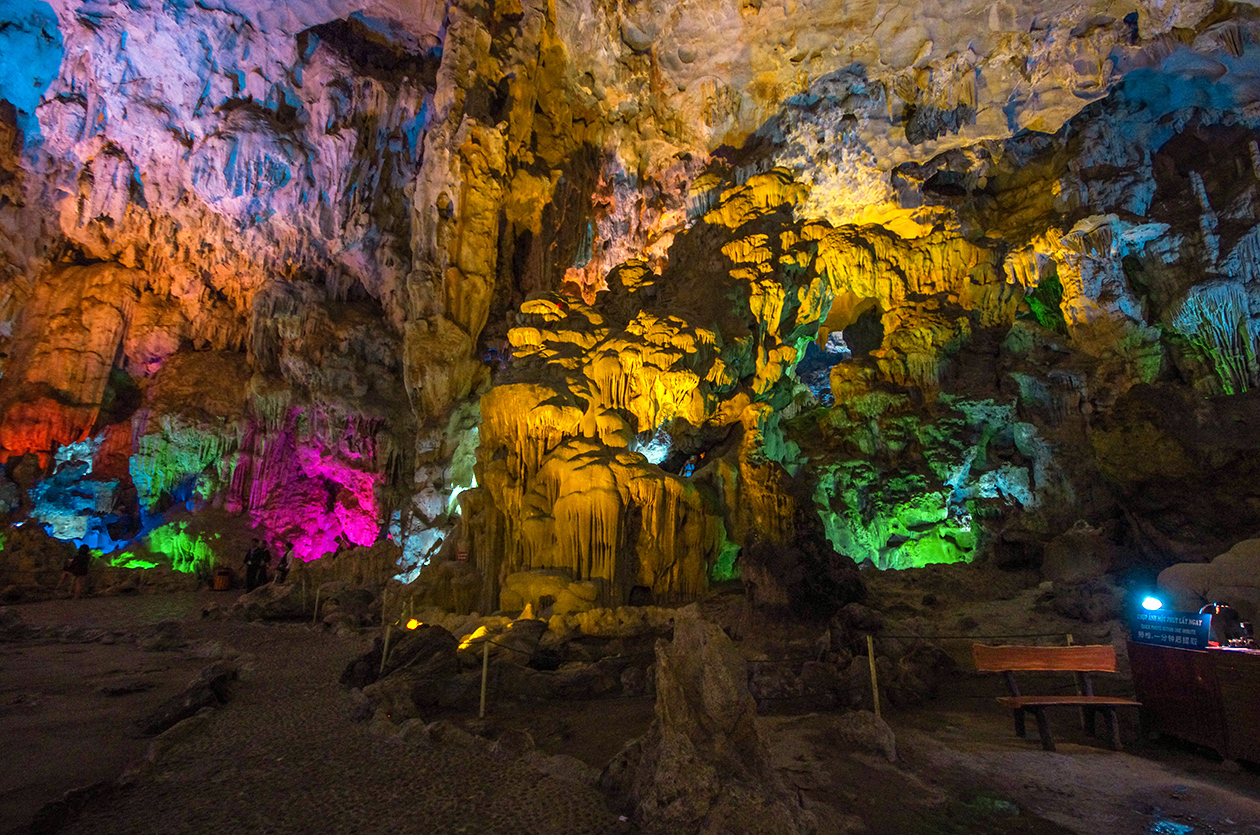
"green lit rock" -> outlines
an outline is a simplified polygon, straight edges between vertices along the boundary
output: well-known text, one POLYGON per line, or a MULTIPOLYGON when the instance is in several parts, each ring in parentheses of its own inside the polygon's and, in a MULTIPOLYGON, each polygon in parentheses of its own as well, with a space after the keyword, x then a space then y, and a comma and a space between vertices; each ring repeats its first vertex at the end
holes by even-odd
POLYGON ((188 425, 173 417, 164 416, 150 433, 139 438, 136 452, 131 456, 129 467, 141 506, 147 510, 152 510, 163 496, 178 492, 185 492, 205 499, 219 491, 230 479, 234 461, 230 454, 235 449, 236 439, 234 430, 230 434, 225 427, 213 432, 197 425, 188 425))
POLYGON ((833 407, 824 420, 802 419, 793 424, 817 476, 812 497, 827 537, 836 551, 880 568, 910 568, 936 563, 967 562, 975 556, 982 537, 973 520, 976 511, 1032 509, 1039 505, 1038 486, 1045 482, 1051 464, 1050 449, 1033 425, 1016 420, 1013 406, 988 400, 967 400, 941 396, 932 411, 905 412, 906 398, 877 392, 833 407))
POLYGON ((210 544, 219 535, 188 531, 189 522, 183 521, 170 523, 151 532, 148 539, 148 547, 151 552, 166 557, 173 569, 182 573, 204 573, 214 566, 217 558, 210 544))

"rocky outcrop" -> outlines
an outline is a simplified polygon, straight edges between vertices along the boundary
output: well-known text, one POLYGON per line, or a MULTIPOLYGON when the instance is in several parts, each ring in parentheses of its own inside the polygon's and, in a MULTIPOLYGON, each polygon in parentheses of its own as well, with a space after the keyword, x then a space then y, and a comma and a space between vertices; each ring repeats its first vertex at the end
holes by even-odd
POLYGON ((199 672, 183 691, 169 699, 148 715, 136 721, 133 728, 136 735, 146 737, 156 736, 207 708, 217 708, 230 699, 230 684, 238 678, 239 665, 230 661, 220 661, 208 666, 199 672))
POLYGON ((656 715, 648 734, 622 751, 605 770, 600 785, 622 805, 633 810, 634 821, 645 829, 685 833, 799 833, 815 831, 817 823, 773 772, 769 755, 755 725, 756 705, 748 690, 746 664, 721 629, 684 610, 676 622, 673 642, 657 644, 656 715))
POLYGON ((1169 608, 1180 611, 1196 612, 1206 604, 1217 602, 1233 606, 1243 621, 1252 622, 1260 611, 1260 544, 1252 538, 1238 543, 1228 551, 1207 563, 1180 563, 1167 568, 1158 575, 1158 588, 1170 597, 1169 608))

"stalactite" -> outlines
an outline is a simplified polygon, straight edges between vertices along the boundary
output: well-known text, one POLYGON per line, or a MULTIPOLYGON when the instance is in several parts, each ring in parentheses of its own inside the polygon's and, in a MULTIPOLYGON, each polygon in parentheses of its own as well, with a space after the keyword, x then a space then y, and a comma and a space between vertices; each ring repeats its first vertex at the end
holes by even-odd
POLYGON ((1256 381, 1255 336, 1249 328, 1247 297, 1242 287, 1236 283, 1219 282, 1211 285, 1201 285, 1194 288, 1170 317, 1171 324, 1201 349, 1212 361, 1220 383, 1227 394, 1247 391, 1256 381))

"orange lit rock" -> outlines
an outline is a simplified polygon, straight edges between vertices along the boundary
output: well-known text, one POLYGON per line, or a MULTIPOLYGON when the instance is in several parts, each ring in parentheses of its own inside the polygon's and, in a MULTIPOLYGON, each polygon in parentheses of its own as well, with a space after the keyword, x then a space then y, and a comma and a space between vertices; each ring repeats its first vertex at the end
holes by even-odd
POLYGON ((4 422, 0 426, 0 450, 7 458, 34 452, 39 457, 42 464, 46 464, 52 450, 59 446, 78 442, 86 437, 95 419, 95 408, 68 406, 50 398, 13 404, 5 413, 4 422))
POLYGON ((87 267, 68 267, 51 270, 36 286, 18 316, 9 350, 10 359, 0 386, 0 455, 6 456, 35 452, 45 459, 55 446, 82 441, 95 422, 112 365, 117 355, 135 305, 141 274, 110 264, 87 267))

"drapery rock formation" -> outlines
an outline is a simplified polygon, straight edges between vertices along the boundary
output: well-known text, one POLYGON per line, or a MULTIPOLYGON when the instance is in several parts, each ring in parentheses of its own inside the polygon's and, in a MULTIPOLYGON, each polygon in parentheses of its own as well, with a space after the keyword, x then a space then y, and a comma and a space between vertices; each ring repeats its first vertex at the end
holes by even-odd
POLYGON ((387 0, 290 4, 12 0, 0 14, 0 496, 8 515, 126 563, 135 542, 190 572, 216 558, 213 524, 252 525, 274 547, 291 540, 303 560, 388 541, 407 579, 431 565, 429 585, 483 611, 525 604, 507 577, 546 570, 603 605, 688 598, 756 563, 763 578, 787 576, 763 555, 792 552, 843 601, 852 561, 887 569, 984 557, 1036 565, 1047 545, 1079 520, 1109 533, 1115 564, 1209 559, 1260 528, 1251 452, 1259 369, 1260 15, 1251 6, 1147 0, 1122 4, 744 2, 597 6, 565 3, 387 0))

